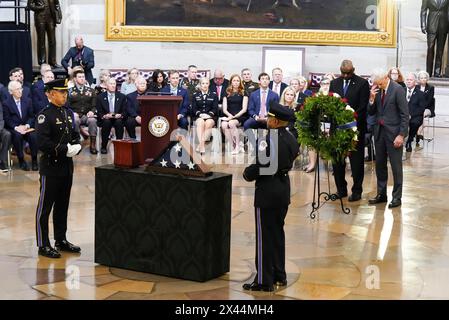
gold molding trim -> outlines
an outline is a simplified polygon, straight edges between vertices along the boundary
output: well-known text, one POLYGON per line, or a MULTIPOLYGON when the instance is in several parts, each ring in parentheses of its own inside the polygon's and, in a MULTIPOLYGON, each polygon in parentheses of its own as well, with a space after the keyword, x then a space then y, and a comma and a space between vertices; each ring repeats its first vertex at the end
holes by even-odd
POLYGON ((246 43, 269 44, 287 44, 354 46, 385 47, 396 47, 396 36, 397 10, 395 0, 378 0, 377 21, 377 31, 304 30, 282 29, 225 28, 179 27, 127 26, 125 22, 126 10, 126 0, 106 0, 106 25, 105 40, 114 41, 149 41, 172 42, 199 42, 222 43, 246 43))

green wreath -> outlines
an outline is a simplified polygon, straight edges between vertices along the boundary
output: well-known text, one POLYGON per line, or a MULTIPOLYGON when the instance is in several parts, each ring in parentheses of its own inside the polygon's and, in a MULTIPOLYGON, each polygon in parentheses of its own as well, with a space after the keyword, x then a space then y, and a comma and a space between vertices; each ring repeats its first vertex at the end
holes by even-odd
POLYGON ((323 159, 330 160, 334 162, 343 161, 348 154, 356 148, 358 134, 357 127, 357 113, 348 105, 346 100, 341 98, 336 94, 330 93, 326 95, 320 93, 306 99, 304 104, 296 114, 296 128, 298 132, 298 140, 300 144, 310 147, 317 151, 323 159))

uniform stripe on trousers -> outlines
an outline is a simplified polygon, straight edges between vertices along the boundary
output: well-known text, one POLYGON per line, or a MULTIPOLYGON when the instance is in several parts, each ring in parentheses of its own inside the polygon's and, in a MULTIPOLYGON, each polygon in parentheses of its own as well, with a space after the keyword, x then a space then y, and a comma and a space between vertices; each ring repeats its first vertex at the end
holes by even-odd
POLYGON ((260 208, 256 208, 256 214, 257 234, 257 240, 258 260, 258 283, 262 285, 262 274, 263 270, 262 261, 262 232, 261 223, 260 208))
POLYGON ((39 201, 36 217, 37 235, 37 242, 39 247, 43 246, 42 241, 42 232, 40 224, 40 219, 42 214, 43 204, 45 196, 46 177, 42 175, 41 180, 41 187, 39 201))

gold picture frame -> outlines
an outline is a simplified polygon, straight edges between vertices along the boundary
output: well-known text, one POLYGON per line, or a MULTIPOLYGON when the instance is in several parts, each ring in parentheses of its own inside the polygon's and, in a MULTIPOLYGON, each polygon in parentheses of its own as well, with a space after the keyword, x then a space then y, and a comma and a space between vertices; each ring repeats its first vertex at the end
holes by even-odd
POLYGON ((105 39, 111 41, 149 41, 172 42, 241 43, 291 45, 289 44, 316 45, 356 46, 392 48, 396 46, 397 11, 395 0, 379 0, 377 8, 377 31, 352 31, 330 30, 311 30, 240 28, 187 27, 135 26, 126 25, 125 19, 126 15, 126 0, 106 0, 105 39))

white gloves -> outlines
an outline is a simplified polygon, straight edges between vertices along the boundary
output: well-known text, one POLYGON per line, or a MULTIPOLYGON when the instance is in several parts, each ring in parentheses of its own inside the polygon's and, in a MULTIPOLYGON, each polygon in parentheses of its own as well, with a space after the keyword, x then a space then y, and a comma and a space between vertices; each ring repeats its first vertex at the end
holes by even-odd
POLYGON ((66 156, 68 157, 72 157, 78 154, 78 153, 81 149, 81 145, 79 144, 72 145, 69 143, 68 142, 67 147, 68 148, 66 156))

